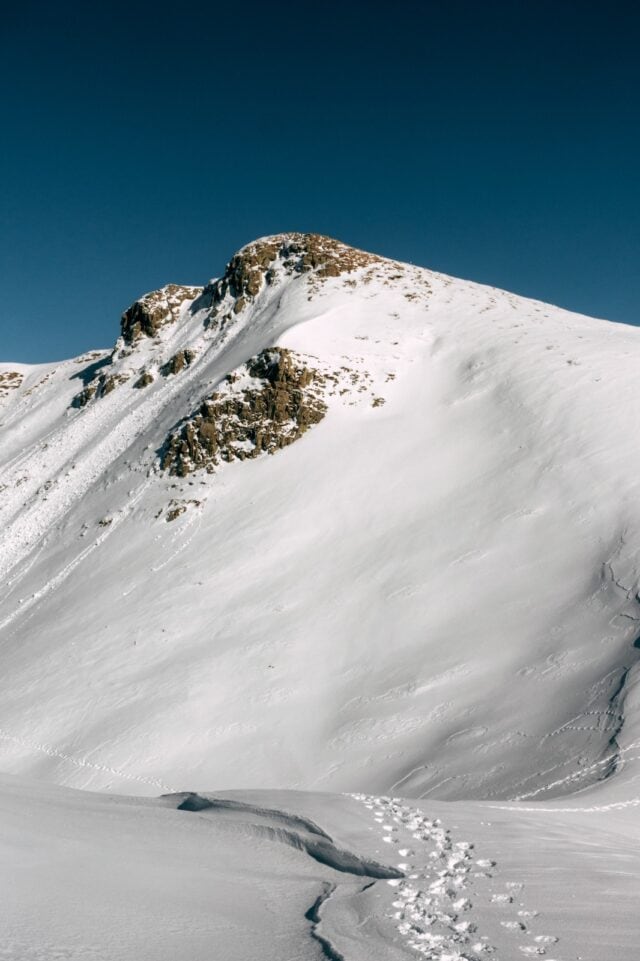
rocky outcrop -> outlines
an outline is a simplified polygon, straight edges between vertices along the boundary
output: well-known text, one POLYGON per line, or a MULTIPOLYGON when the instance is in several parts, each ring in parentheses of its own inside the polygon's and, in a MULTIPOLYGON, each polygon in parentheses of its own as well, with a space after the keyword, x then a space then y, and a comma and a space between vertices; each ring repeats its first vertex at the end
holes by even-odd
POLYGON ((112 392, 118 385, 126 382, 129 378, 129 374, 109 374, 101 373, 98 377, 85 386, 83 390, 72 399, 71 406, 77 408, 82 408, 91 400, 95 397, 98 398, 105 396, 112 392))
POLYGON ((205 289, 204 293, 210 297, 215 317, 217 307, 229 296, 232 301, 228 309, 234 314, 241 312, 259 293, 264 287, 275 282, 277 276, 276 265, 280 264, 288 275, 313 274, 314 281, 321 282, 331 277, 338 277, 364 267, 384 263, 382 258, 356 249, 331 238, 317 234, 290 233, 264 238, 246 246, 233 256, 226 268, 224 275, 205 289))
POLYGON ((323 419, 327 409, 322 395, 330 378, 308 364, 307 359, 284 348, 272 348, 262 352, 228 376, 218 390, 202 402, 198 410, 176 431, 168 438, 161 455, 162 468, 177 476, 185 476, 194 470, 203 468, 212 473, 221 462, 257 457, 263 453, 273 453, 297 440, 310 427, 323 419))
MULTIPOLYGON (((180 374, 192 365, 200 353, 208 349, 206 329, 214 334, 222 332, 266 287, 280 283, 287 278, 307 277, 305 289, 310 299, 328 279, 343 277, 347 288, 368 283, 382 272, 385 283, 398 278, 399 265, 318 234, 288 233, 265 238, 246 245, 231 258, 222 277, 204 288, 172 284, 142 296, 121 317, 121 338, 109 357, 102 358, 95 368, 109 368, 109 374, 88 368, 83 379, 83 388, 72 400, 71 407, 82 408, 94 399, 106 396, 120 384, 133 377, 133 387, 139 390, 150 385, 156 376, 170 377, 180 374), (192 315, 196 309, 202 324, 196 348, 176 345, 177 336, 167 339, 157 336, 162 329, 192 315), (146 350, 135 351, 146 338, 146 350)), ((256 417, 262 416, 260 404, 275 403, 274 398, 295 397, 301 403, 296 413, 289 417, 293 434, 307 429, 306 417, 310 416, 301 399, 307 385, 294 383, 292 355, 282 350, 281 359, 268 376, 255 375, 269 386, 241 403, 256 403, 256 417)), ((206 450, 215 446, 216 458, 225 460, 254 456, 261 451, 284 445, 287 432, 280 428, 277 443, 274 435, 268 440, 264 425, 254 437, 251 431, 234 445, 211 437, 211 425, 203 427, 205 439, 192 442, 206 450)), ((180 442, 189 450, 192 426, 183 428, 184 434, 180 442)), ((175 454, 181 470, 186 471, 188 460, 175 454)), ((188 343, 193 330, 187 328, 182 344, 188 343)), ((226 397, 225 404, 239 404, 238 398, 226 397)), ((230 429, 228 416, 225 421, 225 437, 230 429)), ((317 381, 320 376, 316 369, 314 376, 317 381)))
POLYGON ((181 308, 185 302, 194 300, 203 290, 199 287, 169 284, 162 288, 149 293, 133 303, 124 313, 121 320, 121 335, 125 343, 130 346, 134 344, 143 337, 154 337, 160 329, 177 321, 181 308))
POLYGON ((191 365, 197 356, 195 351, 187 348, 178 352, 170 358, 170 360, 163 366, 161 371, 164 376, 179 374, 185 368, 191 365))
POLYGON ((147 370, 143 370, 138 379, 134 382, 133 387, 137 389, 142 389, 148 386, 153 383, 154 379, 153 375, 147 370))

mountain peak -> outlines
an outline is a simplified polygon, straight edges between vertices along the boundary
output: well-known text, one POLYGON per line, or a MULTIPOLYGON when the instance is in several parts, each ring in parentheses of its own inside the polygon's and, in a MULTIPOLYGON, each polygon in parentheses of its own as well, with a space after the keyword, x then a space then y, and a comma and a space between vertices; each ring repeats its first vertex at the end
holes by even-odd
POLYGON ((313 273, 319 281, 349 273, 357 269, 382 263, 382 258, 347 245, 335 239, 318 234, 293 232, 274 235, 260 238, 242 247, 230 260, 222 277, 211 284, 209 288, 214 303, 220 303, 228 293, 234 298, 233 312, 238 313, 260 293, 264 286, 273 284, 280 271, 290 277, 313 273))
POLYGON ((230 261, 227 270, 233 272, 242 266, 249 270, 262 267, 266 268, 278 259, 282 260, 291 272, 303 273, 315 270, 321 276, 328 277, 350 272, 358 268, 382 262, 381 257, 358 249, 331 237, 315 233, 292 232, 278 234, 257 239, 241 248, 230 261))
POLYGON ((231 314, 238 314, 257 296, 264 287, 273 284, 280 272, 292 277, 313 272, 319 281, 349 273, 357 269, 382 263, 383 258, 357 249, 332 238, 314 233, 292 232, 263 237, 246 244, 231 257, 222 276, 214 280, 205 288, 189 285, 170 283, 137 299, 123 314, 121 320, 121 339, 127 347, 131 347, 144 338, 154 338, 162 328, 175 324, 186 306, 204 293, 215 314, 216 308, 229 296, 233 302, 229 305, 231 314))

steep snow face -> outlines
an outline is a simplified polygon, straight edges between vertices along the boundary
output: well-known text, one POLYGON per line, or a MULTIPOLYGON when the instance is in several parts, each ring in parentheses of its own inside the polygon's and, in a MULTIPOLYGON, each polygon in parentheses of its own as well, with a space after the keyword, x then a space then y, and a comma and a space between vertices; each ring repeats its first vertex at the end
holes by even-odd
POLYGON ((154 792, 195 784, 385 792, 411 797, 539 799, 569 793, 614 775, 632 779, 639 742, 637 698, 640 441, 637 388, 640 332, 364 253, 325 238, 291 234, 260 240, 237 253, 220 279, 198 289, 170 285, 126 311, 117 346, 52 367, 0 366, 0 441, 1 632, 0 767, 74 786, 154 792), (288 357, 286 372, 272 364, 288 357))

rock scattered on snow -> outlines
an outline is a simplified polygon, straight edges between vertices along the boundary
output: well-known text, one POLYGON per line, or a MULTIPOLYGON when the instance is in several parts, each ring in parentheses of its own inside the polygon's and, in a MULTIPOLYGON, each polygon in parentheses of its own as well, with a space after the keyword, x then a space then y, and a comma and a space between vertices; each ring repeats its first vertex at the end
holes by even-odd
POLYGON ((24 379, 22 374, 17 371, 6 371, 0 373, 0 398, 7 396, 10 390, 16 389, 20 387, 24 379))

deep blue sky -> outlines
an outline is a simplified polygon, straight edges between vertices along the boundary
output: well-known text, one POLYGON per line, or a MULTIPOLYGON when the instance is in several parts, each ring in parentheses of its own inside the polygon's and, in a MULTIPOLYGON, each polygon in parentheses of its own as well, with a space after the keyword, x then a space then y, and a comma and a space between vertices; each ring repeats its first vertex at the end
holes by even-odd
POLYGON ((54 360, 115 341, 121 311, 139 294, 171 281, 199 284, 218 274, 233 251, 255 237, 284 230, 320 231, 373 251, 548 300, 576 310, 627 322, 640 322, 640 57, 640 16, 629 3, 544 0, 500 2, 327 0, 322 3, 120 3, 24 3, 2 14, 0 56, 2 86, 0 172, 1 260, 0 359, 24 361, 54 360))

